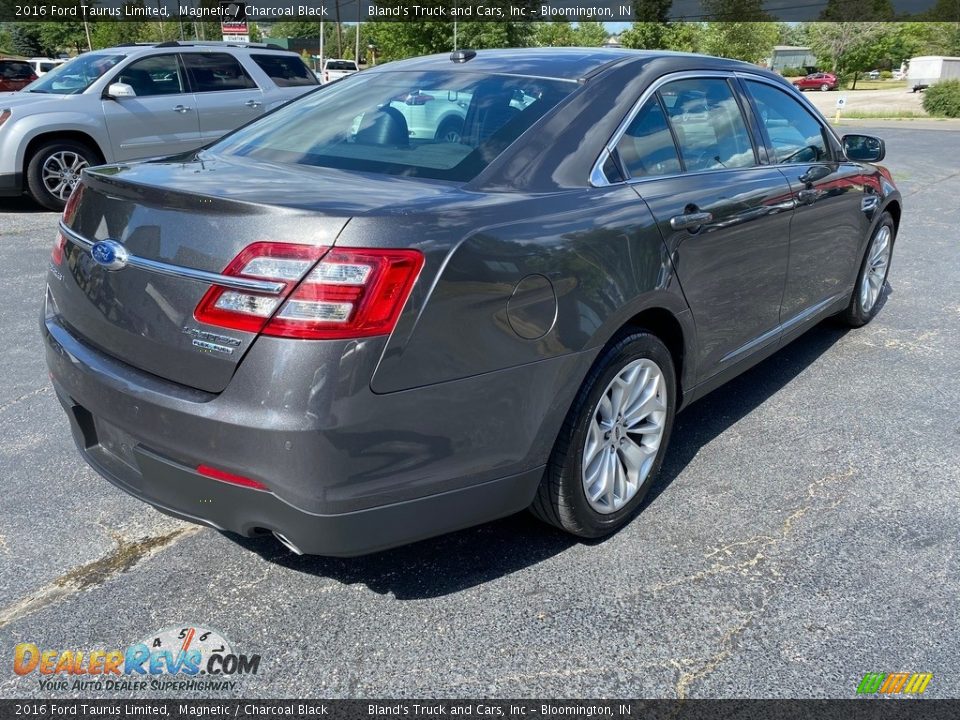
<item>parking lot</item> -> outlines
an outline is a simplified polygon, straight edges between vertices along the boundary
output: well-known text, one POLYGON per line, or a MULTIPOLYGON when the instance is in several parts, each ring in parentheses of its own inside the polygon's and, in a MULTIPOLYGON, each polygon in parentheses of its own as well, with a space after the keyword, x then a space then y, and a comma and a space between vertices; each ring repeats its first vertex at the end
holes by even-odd
POLYGON ((260 672, 240 678, 224 697, 465 697, 852 697, 864 672, 933 672, 926 697, 960 696, 960 650, 956 625, 960 610, 960 294, 960 205, 960 123, 893 122, 856 125, 887 139, 887 162, 903 192, 905 209, 884 307, 875 322, 854 332, 826 323, 680 415, 663 472, 640 518, 605 543, 581 544, 523 515, 374 556, 353 559, 297 558, 272 539, 242 540, 169 519, 119 491, 82 464, 46 375, 38 327, 44 276, 58 218, 24 200, 0 200, 0 329, 0 470, 4 497, 0 519, 0 646, 5 656, 0 692, 3 697, 133 697, 133 692, 42 691, 35 675, 19 678, 9 671, 13 645, 22 641, 53 649, 123 648, 164 628, 193 624, 221 631, 238 652, 262 654, 260 672))

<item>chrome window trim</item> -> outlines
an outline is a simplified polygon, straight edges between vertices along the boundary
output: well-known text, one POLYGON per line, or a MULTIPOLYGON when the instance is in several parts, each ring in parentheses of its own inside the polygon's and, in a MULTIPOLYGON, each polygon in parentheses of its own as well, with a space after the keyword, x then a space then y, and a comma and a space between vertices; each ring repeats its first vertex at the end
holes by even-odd
MULTIPOLYGON (((278 295, 287 287, 284 283, 272 281, 230 276, 148 259, 131 254, 127 257, 127 265, 159 274, 212 284, 233 289, 256 292, 272 295, 278 295)), ((60 220, 59 227, 65 238, 89 254, 95 243, 73 231, 60 220)))
MULTIPOLYGON (((594 187, 604 187, 635 184, 650 181, 687 176, 708 172, 732 172, 748 170, 755 168, 784 168, 797 167, 794 163, 768 163, 739 168, 721 168, 691 172, 687 171, 662 175, 640 177, 612 182, 604 175, 603 166, 608 156, 613 155, 620 140, 642 107, 659 88, 668 83, 677 80, 708 78, 739 79, 758 81, 774 87, 799 100, 802 106, 809 111, 822 128, 826 128, 839 145, 839 138, 833 128, 823 122, 821 115, 807 98, 793 88, 765 76, 749 72, 736 70, 709 70, 695 71, 687 70, 664 75, 657 79, 647 87, 632 107, 606 144, 592 168, 589 179, 590 185, 594 187)), ((752 136, 753 131, 747 122, 747 128, 752 136)))

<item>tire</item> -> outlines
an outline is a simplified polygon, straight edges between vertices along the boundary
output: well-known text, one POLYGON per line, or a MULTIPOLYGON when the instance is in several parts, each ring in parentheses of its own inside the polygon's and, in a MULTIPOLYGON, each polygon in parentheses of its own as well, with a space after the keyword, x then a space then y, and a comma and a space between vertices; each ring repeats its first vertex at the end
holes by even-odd
POLYGON ((435 134, 435 140, 439 142, 460 143, 462 138, 463 121, 456 117, 448 117, 441 122, 435 134))
POLYGON ((825 83, 824 83, 820 85, 820 90, 823 92, 829 91, 831 89, 829 84, 825 83))
POLYGON ((648 332, 637 330, 618 335, 602 352, 585 379, 563 424, 530 511, 538 518, 581 538, 600 538, 621 528, 635 515, 658 473, 668 446, 675 413, 677 386, 673 361, 670 352, 660 339, 648 332), (649 406, 655 412, 634 411, 632 421, 619 428, 615 424, 607 433, 608 438, 598 435, 599 421, 613 407, 609 394, 614 380, 635 379, 632 384, 619 384, 618 388, 642 389, 626 407, 649 406), (619 502, 614 490, 596 498, 596 491, 603 486, 602 468, 612 468, 619 463, 619 502), (659 433, 641 434, 624 430, 627 424, 635 428, 651 428, 659 422, 659 433), (654 369, 659 371, 660 382, 652 386, 644 381, 643 371, 649 370, 651 380, 654 369), (630 473, 626 458, 632 458, 631 465, 640 471, 630 473), (588 475, 582 474, 586 454, 588 475), (588 499, 588 485, 595 497, 588 499), (598 452, 595 440, 603 443, 598 452), (632 476, 633 488, 628 481, 632 476))
POLYGON ((861 327, 871 321, 879 311, 883 288, 889 273, 895 239, 895 225, 892 217, 888 212, 884 212, 876 226, 867 245, 850 301, 849 305, 839 316, 843 322, 851 327, 861 327))
POLYGON ((27 183, 30 195, 40 204, 51 210, 58 211, 62 210, 73 188, 79 180, 81 171, 86 167, 99 164, 101 160, 97 152, 86 144, 70 140, 52 140, 41 145, 31 157, 27 166, 27 183), (56 174, 62 171, 61 176, 56 174))

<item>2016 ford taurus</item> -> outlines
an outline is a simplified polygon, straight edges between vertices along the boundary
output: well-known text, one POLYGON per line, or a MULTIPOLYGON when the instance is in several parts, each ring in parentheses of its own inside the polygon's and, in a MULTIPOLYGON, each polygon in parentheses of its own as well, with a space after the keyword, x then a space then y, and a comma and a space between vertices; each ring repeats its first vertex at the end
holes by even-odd
POLYGON ((42 324, 50 373, 82 454, 108 480, 166 513, 244 535, 271 532, 296 552, 352 556, 491 520, 529 507, 541 518, 584 538, 609 534, 631 519, 662 464, 676 412, 770 354, 822 319, 836 314, 853 327, 868 323, 878 310, 901 215, 901 199, 882 161, 884 142, 864 134, 839 137, 798 91, 777 76, 743 63, 699 56, 619 50, 541 49, 458 53, 394 63, 355 75, 285 106, 197 152, 164 160, 89 168, 66 206, 51 261, 42 324), (409 129, 406 102, 413 95, 466 104, 457 135, 409 129))

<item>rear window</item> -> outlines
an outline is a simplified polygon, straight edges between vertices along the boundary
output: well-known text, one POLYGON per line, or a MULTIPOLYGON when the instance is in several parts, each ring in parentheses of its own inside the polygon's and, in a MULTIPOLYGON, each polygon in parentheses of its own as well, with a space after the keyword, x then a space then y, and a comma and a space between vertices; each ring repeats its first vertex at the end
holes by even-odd
POLYGON ((31 78, 34 74, 31 66, 27 62, 11 61, 0 61, 0 77, 10 80, 23 80, 31 78))
POLYGON ((182 57, 192 82, 194 92, 214 92, 247 89, 256 89, 256 84, 234 57, 225 53, 184 53, 182 57))
POLYGON ((228 136, 208 149, 210 153, 282 163, 464 182, 478 175, 509 145, 577 87, 575 82, 537 78, 455 72, 399 72, 359 73, 302 98, 228 136))
POLYGON ((300 57, 294 56, 259 54, 252 54, 251 58, 274 82, 278 87, 318 85, 318 81, 313 73, 309 70, 300 57))
POLYGON ((340 70, 355 71, 358 69, 354 61, 335 60, 331 60, 326 62, 326 69, 331 70, 340 70))

